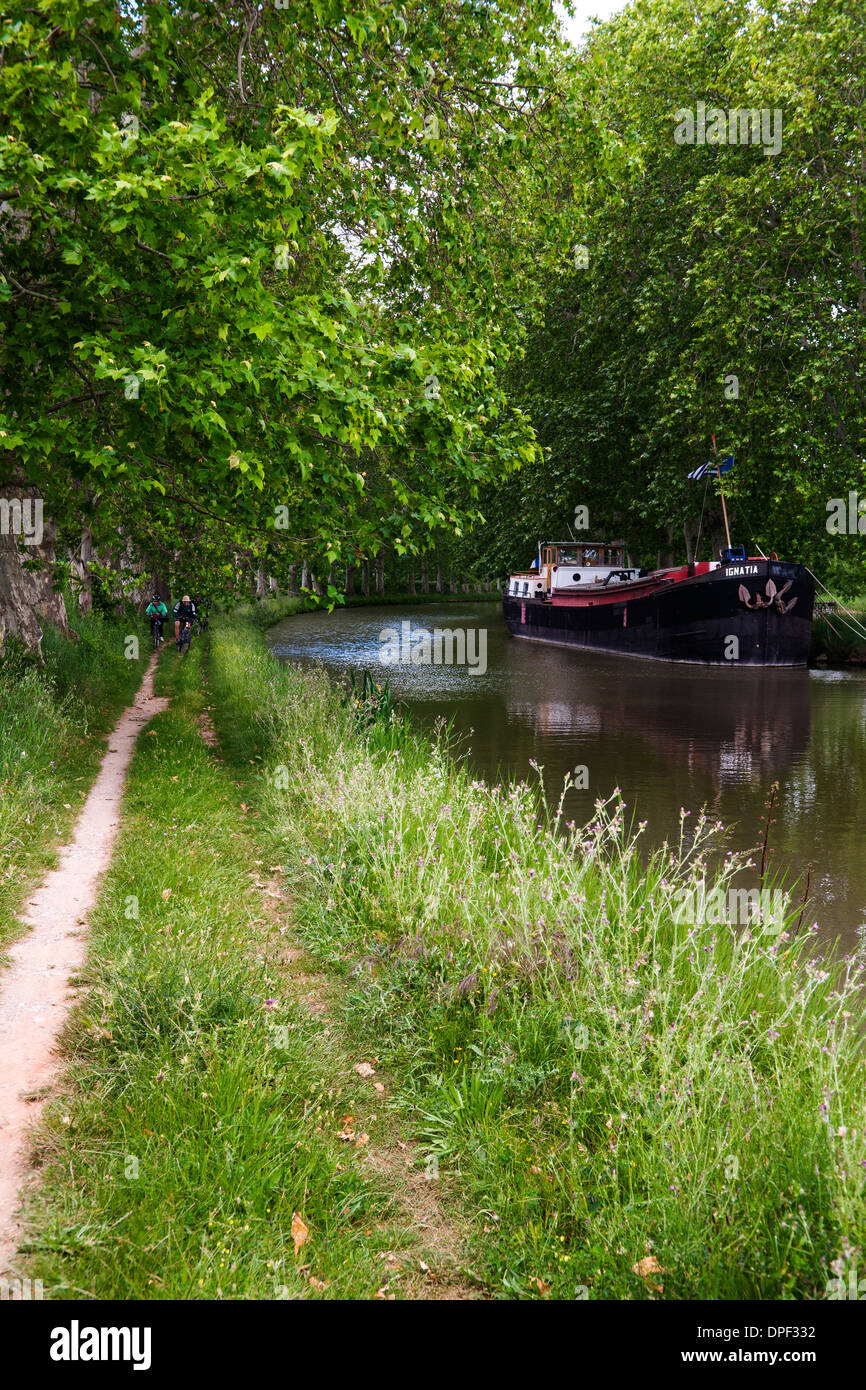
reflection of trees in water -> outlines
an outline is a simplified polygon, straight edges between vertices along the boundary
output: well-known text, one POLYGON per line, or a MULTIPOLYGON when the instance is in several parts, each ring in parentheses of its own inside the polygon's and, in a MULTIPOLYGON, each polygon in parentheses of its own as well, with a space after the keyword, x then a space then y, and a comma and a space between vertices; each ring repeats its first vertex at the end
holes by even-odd
POLYGON ((812 688, 813 727, 807 758, 792 767, 782 785, 778 823, 780 851, 791 857, 798 853, 815 864, 815 917, 821 922, 820 904, 835 905, 834 917, 848 942, 852 931, 866 920, 866 680, 859 676, 840 681, 814 680, 812 688))
POLYGON ((808 675, 797 672, 794 680, 770 681, 745 671, 739 681, 726 672, 722 681, 710 671, 688 681, 653 680, 643 669, 634 674, 628 666, 620 681, 604 680, 588 699, 585 684, 575 698, 512 699, 508 703, 508 717, 527 726, 537 738, 564 735, 614 741, 631 735, 666 759, 709 782, 716 793, 730 784, 778 779, 792 761, 800 760, 808 747, 810 731, 810 696, 808 675))
POLYGON ((560 700, 542 700, 537 702, 509 701, 507 711, 509 720, 522 722, 537 736, 546 736, 552 734, 583 735, 600 733, 602 729, 602 713, 597 705, 578 704, 560 700))

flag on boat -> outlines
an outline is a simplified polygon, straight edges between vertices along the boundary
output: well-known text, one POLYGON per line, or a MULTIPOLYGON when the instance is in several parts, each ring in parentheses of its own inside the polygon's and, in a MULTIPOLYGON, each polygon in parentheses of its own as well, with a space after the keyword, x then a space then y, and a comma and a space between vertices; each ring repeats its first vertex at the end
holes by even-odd
POLYGON ((714 476, 718 473, 724 474, 730 472, 734 465, 734 457, 730 455, 722 459, 713 459, 688 474, 689 479, 700 480, 710 475, 714 476))

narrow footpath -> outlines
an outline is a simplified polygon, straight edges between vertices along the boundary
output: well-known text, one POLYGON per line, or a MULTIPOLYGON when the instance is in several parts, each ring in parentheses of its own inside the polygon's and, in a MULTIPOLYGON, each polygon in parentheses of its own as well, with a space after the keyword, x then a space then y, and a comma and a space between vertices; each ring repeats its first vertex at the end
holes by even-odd
POLYGON ((169 702, 152 694, 157 653, 153 654, 134 703, 125 710, 113 732, 98 775, 75 826, 72 838, 61 850, 59 862, 30 899, 22 921, 30 930, 8 951, 8 967, 0 973, 0 1275, 11 1273, 21 1234, 16 1215, 28 1174, 28 1135, 60 1070, 57 1041, 74 1001, 73 980, 85 962, 88 916, 96 901, 100 879, 110 862, 119 822, 119 812, 127 771, 139 733, 169 702))

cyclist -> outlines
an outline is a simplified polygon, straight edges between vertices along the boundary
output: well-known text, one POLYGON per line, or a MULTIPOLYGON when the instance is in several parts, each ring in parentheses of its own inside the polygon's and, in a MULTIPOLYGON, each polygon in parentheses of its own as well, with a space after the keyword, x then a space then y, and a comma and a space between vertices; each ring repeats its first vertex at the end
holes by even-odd
POLYGON ((157 593, 153 593, 146 609, 146 615, 150 620, 151 633, 156 635, 161 643, 163 634, 163 623, 168 615, 167 607, 157 593))
POLYGON ((172 611, 175 622, 175 638, 180 650, 180 635, 182 622, 189 621, 191 625, 197 616, 196 607, 188 595, 184 595, 181 600, 174 605, 172 611))

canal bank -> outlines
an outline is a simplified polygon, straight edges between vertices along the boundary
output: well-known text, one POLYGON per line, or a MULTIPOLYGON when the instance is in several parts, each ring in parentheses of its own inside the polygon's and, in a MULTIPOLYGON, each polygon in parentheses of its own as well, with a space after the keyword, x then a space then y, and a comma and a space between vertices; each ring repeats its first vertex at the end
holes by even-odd
POLYGON ((567 778, 564 817, 582 825, 591 818, 595 801, 621 790, 628 818, 647 822, 642 843, 655 847, 678 837, 681 808, 722 821, 721 852, 762 852, 770 789, 778 782, 767 848, 768 873, 800 899, 809 880, 808 914, 828 948, 838 937, 847 951, 856 949, 866 914, 866 856, 862 855, 863 807, 866 802, 866 671, 712 670, 557 649, 511 639, 496 605, 476 601, 444 606, 405 604, 307 613, 268 627, 268 642, 281 659, 322 667, 338 682, 367 668, 410 710, 415 725, 429 733, 446 720, 473 776, 506 787, 511 779, 542 781, 548 801, 557 805, 567 778), (486 667, 412 660, 412 641, 437 631, 466 632, 465 656, 479 655, 482 634, 486 667), (385 664, 397 633, 409 659, 385 664))
POLYGON ((276 664, 250 625, 229 624, 214 633, 210 676, 217 726, 246 741, 257 771, 254 803, 269 850, 287 869, 299 935, 324 973, 342 982, 335 1004, 343 1027, 398 1083, 390 1102, 410 1120, 430 1182, 454 1183, 469 1230, 472 1273, 500 1296, 535 1298, 821 1298, 839 1260, 864 1241, 865 1080, 856 1021, 861 1013, 860 960, 822 960, 808 921, 743 929, 705 919, 678 921, 673 905, 705 879, 703 865, 715 829, 701 818, 685 819, 675 850, 639 858, 617 801, 598 806, 588 827, 553 825, 528 786, 492 787, 455 764, 446 741, 404 728, 380 693, 360 705, 335 692, 323 671, 276 664))

